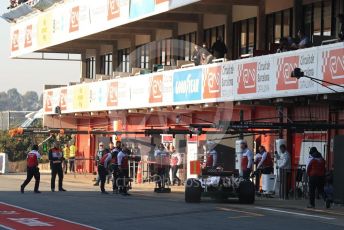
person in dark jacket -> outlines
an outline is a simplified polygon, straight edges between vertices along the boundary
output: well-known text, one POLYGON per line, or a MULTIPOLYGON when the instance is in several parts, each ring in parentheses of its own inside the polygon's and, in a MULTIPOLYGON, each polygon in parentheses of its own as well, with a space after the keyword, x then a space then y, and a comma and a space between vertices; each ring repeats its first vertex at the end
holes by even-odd
POLYGON ((66 191, 63 187, 63 167, 62 169, 63 153, 61 149, 60 150, 60 146, 59 142, 55 142, 53 148, 49 150, 49 158, 51 169, 51 191, 54 192, 55 192, 55 184, 56 176, 57 174, 59 178, 58 187, 59 191, 62 192, 66 191))
POLYGON ((325 165, 325 161, 322 156, 318 151, 316 147, 312 147, 309 153, 311 157, 307 167, 307 174, 309 177, 309 195, 310 203, 308 207, 309 208, 315 208, 315 193, 317 189, 318 193, 324 197, 324 193, 325 173, 326 170, 325 165))
POLYGON ((340 24, 340 28, 338 36, 340 40, 340 41, 344 41, 344 14, 340 14, 339 13, 338 18, 340 24))
POLYGON ((201 64, 201 50, 197 44, 196 46, 195 44, 194 49, 192 56, 192 60, 194 61, 195 66, 197 66, 201 64))
POLYGON ((219 36, 214 44, 213 43, 212 49, 213 55, 216 59, 223 58, 224 58, 228 51, 227 47, 223 41, 222 37, 220 36, 219 36))

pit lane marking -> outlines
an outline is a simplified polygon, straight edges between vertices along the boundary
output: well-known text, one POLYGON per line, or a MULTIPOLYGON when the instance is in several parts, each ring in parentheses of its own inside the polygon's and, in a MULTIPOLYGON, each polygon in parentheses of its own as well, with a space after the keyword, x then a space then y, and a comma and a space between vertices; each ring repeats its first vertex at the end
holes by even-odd
MULTIPOLYGON (((258 213, 246 211, 239 210, 227 208, 226 208, 221 207, 217 209, 221 211, 234 212, 244 214, 244 215, 236 217, 237 218, 242 217, 240 218, 249 217, 261 217, 265 216, 265 215, 258 213)), ((233 218, 235 218, 234 216, 233 218)))
POLYGON ((0 227, 10 230, 15 229, 23 230, 24 229, 33 229, 33 227, 40 227, 41 230, 43 226, 50 229, 68 229, 91 230, 100 230, 92 226, 87 225, 75 222, 61 218, 39 212, 3 202, 0 201, 0 208, 2 215, 0 213, 0 227))
POLYGON ((314 215, 302 213, 297 212, 293 212, 276 209, 270 208, 258 207, 254 207, 257 209, 267 211, 279 213, 289 214, 297 216, 307 217, 312 218, 316 218, 328 220, 335 220, 336 218, 320 216, 321 215, 314 215))

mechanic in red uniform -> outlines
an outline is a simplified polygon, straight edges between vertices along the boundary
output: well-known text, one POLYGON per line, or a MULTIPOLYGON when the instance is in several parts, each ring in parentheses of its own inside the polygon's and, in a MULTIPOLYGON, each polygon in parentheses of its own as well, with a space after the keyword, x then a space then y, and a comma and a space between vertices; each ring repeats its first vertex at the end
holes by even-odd
POLYGON ((271 154, 267 152, 264 146, 260 146, 259 149, 259 151, 262 157, 261 157, 260 161, 259 161, 257 166, 257 170, 262 170, 262 174, 269 174, 273 173, 273 157, 272 159, 271 154))
POLYGON ((252 172, 253 165, 254 159, 253 161, 254 157, 252 152, 248 147, 247 142, 244 140, 242 140, 240 144, 240 147, 242 151, 241 167, 243 171, 243 177, 245 180, 249 180, 251 172, 252 172))
POLYGON ((205 163, 206 168, 216 168, 217 166, 217 161, 218 155, 216 150, 215 149, 215 143, 211 141, 207 142, 208 149, 206 156, 206 165, 205 163))
POLYGON ((325 161, 322 156, 318 151, 316 147, 312 147, 310 150, 311 159, 310 160, 307 167, 307 174, 309 177, 309 193, 310 203, 308 207, 309 208, 315 208, 315 191, 318 190, 318 193, 324 197, 324 193, 325 173, 326 170, 325 165, 325 161))
POLYGON ((108 174, 108 166, 112 158, 112 155, 109 149, 105 149, 105 153, 101 158, 99 161, 98 167, 98 171, 100 180, 100 185, 101 193, 104 194, 109 194, 105 191, 105 187, 106 177, 108 174))
POLYGON ((35 178, 34 194, 35 193, 42 193, 39 191, 40 175, 40 174, 38 166, 38 161, 41 157, 40 153, 38 152, 39 148, 38 145, 33 145, 32 149, 27 155, 27 175, 26 179, 23 184, 22 184, 20 189, 21 193, 25 193, 24 192, 25 187, 29 184, 33 177, 35 178))
POLYGON ((117 161, 119 168, 119 193, 123 195, 131 195, 128 193, 129 173, 129 159, 130 151, 126 146, 124 147, 123 147, 122 151, 119 152, 117 156, 117 161))
POLYGON ((58 187, 60 192, 62 192, 66 191, 63 187, 63 170, 62 168, 63 154, 62 150, 60 148, 60 144, 59 142, 55 142, 54 144, 54 148, 50 149, 49 152, 49 158, 51 170, 51 191, 54 192, 55 192, 55 182, 56 176, 57 174, 59 178, 58 187))

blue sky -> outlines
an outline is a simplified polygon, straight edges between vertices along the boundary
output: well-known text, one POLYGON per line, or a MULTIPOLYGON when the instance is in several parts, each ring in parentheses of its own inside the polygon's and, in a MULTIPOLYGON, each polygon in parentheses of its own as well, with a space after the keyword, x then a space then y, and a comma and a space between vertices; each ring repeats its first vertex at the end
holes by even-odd
MULTIPOLYGON (((40 61, 29 60, 9 59, 10 53, 10 24, 2 19, 0 17, 0 91, 6 91, 11 88, 17 88, 21 93, 25 93, 26 91, 33 90, 41 93, 45 84, 66 84, 69 82, 79 81, 80 73, 80 62, 52 61, 47 61, 39 60, 40 61)), ((8 1, 6 0, 0 0, 0 15, 7 11, 8 1)))

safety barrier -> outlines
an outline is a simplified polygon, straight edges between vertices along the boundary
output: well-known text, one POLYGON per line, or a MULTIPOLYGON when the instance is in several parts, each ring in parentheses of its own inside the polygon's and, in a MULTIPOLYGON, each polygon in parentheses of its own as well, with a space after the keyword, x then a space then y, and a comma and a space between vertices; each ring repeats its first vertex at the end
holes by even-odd
POLYGON ((279 196, 282 199, 307 199, 308 197, 308 178, 306 172, 306 166, 304 165, 298 165, 300 166, 296 166, 291 169, 278 169, 277 172, 277 182, 278 186, 279 196))

